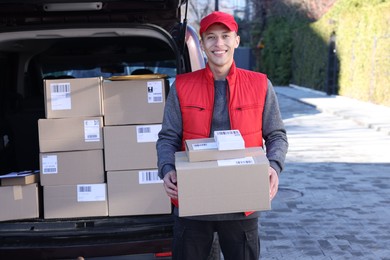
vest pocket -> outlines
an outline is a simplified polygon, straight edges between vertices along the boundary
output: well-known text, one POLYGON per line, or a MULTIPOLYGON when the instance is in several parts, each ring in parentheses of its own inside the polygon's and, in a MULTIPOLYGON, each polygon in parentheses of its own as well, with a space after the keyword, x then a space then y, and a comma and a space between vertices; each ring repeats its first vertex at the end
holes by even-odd
POLYGON ((206 107, 195 105, 183 105, 182 108, 182 113, 183 131, 194 135, 201 136, 208 136, 211 122, 211 117, 212 113, 206 107))
POLYGON ((239 129, 242 135, 246 135, 261 132, 262 126, 262 119, 263 107, 259 104, 249 104, 233 108, 232 112, 231 119, 232 128, 239 129))

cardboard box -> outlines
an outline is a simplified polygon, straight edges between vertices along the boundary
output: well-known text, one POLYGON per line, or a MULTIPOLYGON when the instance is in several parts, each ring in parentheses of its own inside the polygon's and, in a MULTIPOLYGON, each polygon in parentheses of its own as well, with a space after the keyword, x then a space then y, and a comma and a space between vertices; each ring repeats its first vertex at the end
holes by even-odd
POLYGON ((38 188, 38 184, 36 184, 8 186, 0 187, 0 221, 13 220, 23 219, 38 218, 39 216, 38 188))
POLYGON ((106 184, 83 184, 79 185, 43 186, 44 196, 44 219, 57 218, 66 218, 87 217, 108 216, 107 191, 106 184))
POLYGON ((40 153, 40 173, 41 185, 45 186, 50 185, 66 185, 77 184, 100 183, 105 183, 104 173, 103 150, 90 150, 86 151, 59 152, 51 153, 40 153))
POLYGON ((45 96, 45 106, 46 118, 60 118, 90 116, 103 116, 102 101, 102 92, 101 87, 102 81, 102 77, 95 77, 93 78, 65 79, 56 79, 44 80, 45 96))
POLYGON ((105 125, 117 125, 140 124, 151 124, 162 123, 162 122, 167 90, 169 86, 165 79, 135 79, 137 80, 103 81, 103 93, 104 115, 105 113, 104 121, 105 125))
POLYGON ((2 175, 0 177, 1 186, 23 185, 25 185, 34 183, 38 183, 39 179, 39 171, 25 171, 23 172, 13 172, 8 174, 2 175))
POLYGON ((103 137, 102 135, 103 121, 102 117, 79 117, 75 118, 53 119, 38 119, 39 145, 40 151, 41 153, 48 152, 66 151, 83 150, 103 149, 103 137))
POLYGON ((165 191, 162 180, 158 177, 156 168, 151 170, 121 171, 113 171, 107 172, 108 200, 109 212, 109 216, 136 215, 167 214, 171 214, 171 202, 165 191))
POLYGON ((158 134, 161 129, 161 124, 156 125, 139 125, 117 126, 104 126, 104 143, 105 167, 106 171, 125 170, 146 169, 155 168, 157 164, 157 159, 156 142, 158 138, 158 134))
POLYGON ((256 211, 270 210, 269 188, 269 178, 268 173, 269 163, 262 149, 259 147, 255 148, 248 148, 247 157, 243 158, 213 161, 199 162, 189 162, 185 152, 180 152, 176 153, 176 163, 178 191, 179 205, 179 216, 191 216, 239 212, 256 211))
POLYGON ((190 139, 185 141, 185 147, 188 159, 191 162, 209 161, 216 160, 231 159, 236 158, 245 157, 248 151, 244 149, 230 150, 218 150, 217 144, 214 138, 201 138, 199 139, 190 139))

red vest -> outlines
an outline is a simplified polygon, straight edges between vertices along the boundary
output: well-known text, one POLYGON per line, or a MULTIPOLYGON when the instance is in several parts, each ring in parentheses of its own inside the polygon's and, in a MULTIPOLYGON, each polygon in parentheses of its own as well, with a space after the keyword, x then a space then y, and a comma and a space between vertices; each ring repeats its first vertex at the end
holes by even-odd
MULTIPOLYGON (((263 146, 262 129, 262 117, 267 88, 267 77, 263 74, 237 68, 234 62, 227 76, 228 88, 228 107, 231 129, 238 129, 243 137, 245 142, 246 147, 263 146)), ((208 65, 203 69, 191 73, 177 75, 176 82, 176 87, 182 115, 183 129, 183 141, 182 150, 184 150, 184 140, 199 138, 209 138, 213 114, 214 98, 214 81, 212 73, 208 65)))

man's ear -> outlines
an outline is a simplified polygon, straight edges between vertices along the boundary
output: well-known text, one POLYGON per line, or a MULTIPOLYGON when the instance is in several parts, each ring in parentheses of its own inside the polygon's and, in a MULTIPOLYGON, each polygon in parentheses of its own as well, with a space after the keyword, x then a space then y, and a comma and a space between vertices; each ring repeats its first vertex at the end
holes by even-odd
POLYGON ((235 48, 238 48, 240 43, 240 37, 238 34, 236 37, 236 41, 235 48))
POLYGON ((204 50, 204 48, 202 38, 200 38, 199 41, 200 46, 202 50, 203 52, 204 50))

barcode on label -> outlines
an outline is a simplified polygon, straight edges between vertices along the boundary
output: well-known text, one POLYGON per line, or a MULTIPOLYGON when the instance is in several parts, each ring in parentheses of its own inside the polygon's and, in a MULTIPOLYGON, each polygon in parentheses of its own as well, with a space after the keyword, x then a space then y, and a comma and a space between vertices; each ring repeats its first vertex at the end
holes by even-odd
POLYGON ((219 135, 229 135, 240 136, 240 132, 237 130, 226 130, 224 131, 216 131, 216 133, 214 134, 219 135))
POLYGON ((57 173, 57 168, 44 168, 43 172, 46 173, 57 173))
POLYGON ((150 171, 140 171, 139 174, 139 183, 142 184, 158 183, 162 183, 163 182, 158 175, 158 171, 156 170, 152 170, 150 171))
POLYGON ((156 96, 158 97, 153 97, 153 101, 156 102, 162 102, 162 97, 160 96, 156 96))
POLYGON ((60 83, 56 84, 52 84, 51 86, 52 90, 52 93, 70 93, 70 84, 68 83, 60 83))
POLYGON ((218 166, 225 166, 242 165, 248 165, 255 164, 253 157, 247 157, 243 158, 230 159, 222 160, 217 160, 218 166))
POLYGON ((139 134, 147 133, 151 133, 151 128, 149 127, 138 127, 137 130, 139 134))
POLYGON ((240 165, 253 164, 253 160, 237 160, 236 163, 236 165, 240 165))
POLYGON ((91 192, 92 191, 92 187, 90 186, 79 186, 79 192, 91 192))
POLYGON ((197 144, 193 144, 194 149, 195 148, 197 148, 200 147, 198 148, 202 147, 206 147, 207 145, 207 143, 199 143, 197 144))

